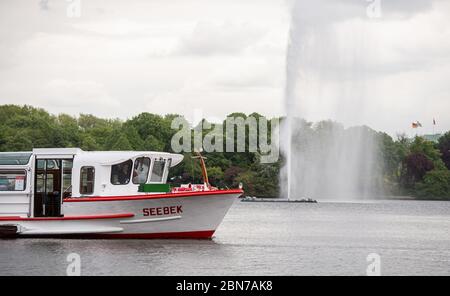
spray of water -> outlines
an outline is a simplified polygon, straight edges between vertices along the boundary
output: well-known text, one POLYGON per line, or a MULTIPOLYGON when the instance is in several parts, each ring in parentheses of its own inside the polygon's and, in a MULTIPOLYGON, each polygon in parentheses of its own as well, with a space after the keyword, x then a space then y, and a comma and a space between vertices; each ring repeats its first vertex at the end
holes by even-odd
POLYGON ((293 3, 286 66, 285 109, 286 117, 282 126, 282 150, 287 161, 280 175, 281 196, 296 199, 305 197, 320 199, 354 199, 367 198, 381 194, 380 170, 375 132, 364 126, 364 114, 368 113, 365 94, 369 90, 367 72, 367 54, 370 50, 370 42, 366 39, 364 1, 354 0, 298 0, 293 3), (350 23, 355 28, 349 28, 349 19, 354 20, 350 23), (344 122, 346 126, 337 122, 344 122))

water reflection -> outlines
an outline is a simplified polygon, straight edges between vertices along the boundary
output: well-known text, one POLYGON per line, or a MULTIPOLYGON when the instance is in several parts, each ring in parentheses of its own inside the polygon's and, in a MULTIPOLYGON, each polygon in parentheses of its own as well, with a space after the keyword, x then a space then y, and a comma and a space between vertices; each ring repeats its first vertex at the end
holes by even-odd
POLYGON ((380 253, 383 264, 383 274, 408 274, 447 275, 450 256, 450 202, 383 201, 375 203, 324 203, 314 204, 236 203, 229 212, 213 240, 68 240, 32 239, 2 240, 0 244, 0 275, 65 275, 68 264, 66 260, 69 253, 78 253, 81 257, 82 275, 316 275, 364 275, 367 265, 366 258, 369 253, 380 253))

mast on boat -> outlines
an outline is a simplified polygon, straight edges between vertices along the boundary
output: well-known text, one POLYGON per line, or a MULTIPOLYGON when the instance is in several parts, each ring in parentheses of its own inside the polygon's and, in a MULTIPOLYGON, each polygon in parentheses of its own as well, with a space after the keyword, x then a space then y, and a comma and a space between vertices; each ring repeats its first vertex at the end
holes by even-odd
POLYGON ((205 188, 209 188, 208 189, 211 187, 209 181, 208 175, 205 162, 206 157, 202 156, 200 152, 199 151, 195 151, 195 153, 198 155, 191 158, 195 159, 199 159, 200 161, 201 168, 202 172, 202 177, 204 182, 205 188))

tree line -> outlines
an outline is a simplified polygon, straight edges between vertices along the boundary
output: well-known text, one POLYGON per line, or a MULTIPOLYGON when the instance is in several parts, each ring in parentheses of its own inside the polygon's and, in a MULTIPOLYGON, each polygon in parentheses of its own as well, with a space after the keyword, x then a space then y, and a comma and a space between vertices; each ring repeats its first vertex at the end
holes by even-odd
MULTIPOLYGON (((148 113, 142 113, 128 120, 110 119, 99 118, 88 114, 81 114, 77 117, 65 114, 53 115, 43 109, 29 106, 0 105, 0 151, 29 151, 34 148, 55 147, 78 147, 86 151, 99 150, 128 150, 172 152, 171 139, 177 131, 171 128, 172 120, 180 115, 170 114, 164 116, 148 113)), ((421 137, 410 139, 402 134, 394 139, 386 133, 373 131, 369 128, 365 129, 376 136, 383 174, 383 184, 389 195, 409 195, 417 198, 438 199, 450 199, 450 131, 444 134, 437 143, 428 141, 421 137)), ((232 188, 242 183, 248 195, 267 197, 279 196, 279 173, 283 163, 283 156, 277 163, 261 164, 259 160, 260 154, 256 152, 233 153, 229 152, 214 152, 206 154, 210 182, 217 187, 232 188)), ((185 158, 181 164, 171 170, 170 181, 175 184, 193 182, 201 182, 201 172, 197 160, 193 159, 191 153, 184 153, 185 158)), ((247 118, 246 114, 234 113, 228 116, 247 118)), ((258 118, 263 116, 253 112, 250 116, 258 118)), ((339 124, 329 121, 328 125, 339 124)), ((215 123, 210 128, 214 129, 215 123)))

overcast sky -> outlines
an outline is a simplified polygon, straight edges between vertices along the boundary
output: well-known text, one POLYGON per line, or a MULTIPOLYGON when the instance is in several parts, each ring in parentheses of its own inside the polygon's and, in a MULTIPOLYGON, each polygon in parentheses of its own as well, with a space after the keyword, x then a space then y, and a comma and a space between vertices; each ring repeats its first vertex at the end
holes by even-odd
MULTIPOLYGON (((201 110, 206 118, 221 118, 232 112, 258 112, 267 116, 277 116, 284 113, 286 55, 291 21, 292 2, 281 0, 150 0, 146 1, 82 0, 79 18, 76 9, 67 11, 71 4, 68 0, 0 0, 0 104, 28 104, 44 108, 53 113, 90 113, 103 117, 129 118, 144 111, 162 114, 179 113, 192 120, 195 110, 201 110)), ((334 27, 333 44, 348 53, 341 60, 340 66, 353 63, 351 69, 358 69, 349 77, 364 76, 364 108, 371 110, 357 121, 346 121, 347 116, 335 116, 346 124, 364 123, 376 129, 394 134, 398 132, 410 132, 411 121, 420 120, 424 126, 423 132, 431 132, 433 116, 437 121, 436 131, 450 130, 450 0, 381 0, 382 16, 377 19, 368 19, 366 11, 368 2, 364 0, 339 0, 327 9, 303 7, 301 16, 320 27, 332 14, 337 23, 334 27), (369 53, 362 65, 354 65, 362 60, 349 54, 355 41, 364 43, 359 49, 369 53), (349 2, 358 3, 349 9, 349 2), (359 34, 365 38, 355 38, 359 34)), ((320 50, 310 61, 313 68, 315 61, 321 61, 319 86, 332 92, 330 86, 343 85, 342 68, 322 66, 334 56, 320 50)), ((309 119, 319 120, 332 115, 319 112, 316 104, 309 119)), ((327 0, 307 2, 318 3, 327 0)))

